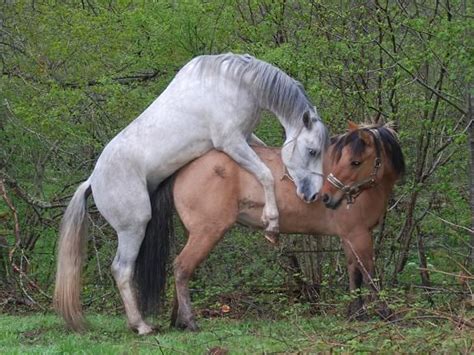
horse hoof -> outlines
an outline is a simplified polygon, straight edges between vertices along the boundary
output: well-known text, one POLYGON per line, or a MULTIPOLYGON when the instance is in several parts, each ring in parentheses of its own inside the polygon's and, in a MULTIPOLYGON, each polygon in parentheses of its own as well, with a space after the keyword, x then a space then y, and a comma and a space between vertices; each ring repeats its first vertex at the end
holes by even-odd
POLYGON ((365 322, 369 320, 369 317, 366 311, 365 311, 359 310, 361 311, 348 315, 348 320, 350 321, 354 321, 365 322))
POLYGON ((384 307, 377 310, 376 311, 377 315, 381 318, 381 320, 387 321, 391 321, 396 320, 396 316, 388 307, 384 307))
POLYGON ((188 321, 181 319, 177 316, 176 318, 172 320, 171 325, 173 327, 177 328, 177 329, 186 331, 195 332, 199 331, 199 328, 194 320, 188 320, 188 321))
POLYGON ((194 323, 189 325, 183 330, 187 331, 192 332, 199 332, 199 328, 196 323, 194 323))
POLYGON ((364 312, 358 312, 357 314, 353 315, 353 319, 357 321, 363 322, 367 322, 369 319, 369 317, 366 311, 362 311, 364 312))
POLYGON ((274 232, 266 231, 264 235, 265 237, 271 244, 275 245, 279 245, 279 234, 278 232, 274 232))
POLYGON ((361 304, 360 300, 356 300, 352 303, 351 303, 348 309, 348 319, 351 321, 368 321, 369 317, 366 308, 362 305, 361 304))
POLYGON ((155 332, 155 328, 145 323, 141 325, 137 327, 136 326, 136 330, 139 335, 147 335, 155 332))
POLYGON ((199 328, 195 322, 187 323, 187 324, 180 322, 178 322, 174 324, 174 327, 180 330, 185 331, 194 332, 198 332, 199 330, 199 328))

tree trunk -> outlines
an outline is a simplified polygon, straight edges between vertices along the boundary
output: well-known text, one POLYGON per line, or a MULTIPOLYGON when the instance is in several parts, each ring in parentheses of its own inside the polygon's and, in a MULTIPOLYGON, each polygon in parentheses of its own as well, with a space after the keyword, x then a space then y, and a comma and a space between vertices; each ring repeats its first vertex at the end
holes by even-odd
POLYGON ((431 286, 430 277, 428 270, 428 266, 424 242, 425 233, 421 229, 418 225, 416 229, 417 235, 417 245, 420 271, 421 283, 424 288, 424 293, 427 300, 433 307, 434 301, 431 296, 430 291, 431 286))
MULTIPOLYGON (((470 199, 471 221, 471 230, 474 230, 474 126, 473 122, 474 118, 474 95, 471 94, 469 86, 468 87, 468 103, 469 107, 468 114, 468 122, 470 122, 469 132, 470 136, 470 199)), ((470 246, 470 252, 471 266, 474 265, 474 234, 471 233, 470 246)))
POLYGON ((7 246, 7 242, 5 236, 1 235, 2 231, 0 229, 0 286, 6 283, 7 275, 7 252, 6 254, 7 246))

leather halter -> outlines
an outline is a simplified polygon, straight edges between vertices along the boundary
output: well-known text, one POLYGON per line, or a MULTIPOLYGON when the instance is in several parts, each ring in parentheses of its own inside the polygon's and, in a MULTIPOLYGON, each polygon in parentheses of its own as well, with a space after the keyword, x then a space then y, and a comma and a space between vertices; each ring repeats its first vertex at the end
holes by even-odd
MULTIPOLYGON (((288 169, 285 164, 281 164, 283 165, 283 171, 282 175, 280 179, 281 181, 286 178, 287 178, 294 183, 295 181, 293 177, 291 175, 288 169)), ((282 149, 289 144, 293 142, 297 139, 299 135, 302 131, 304 127, 304 125, 302 125, 297 132, 295 136, 290 139, 289 139, 283 144, 282 149)), ((324 177, 322 173, 310 171, 309 173, 312 174, 318 175, 322 177, 324 177)), ((291 153, 293 155, 297 144, 293 144, 293 147, 291 153)), ((321 152, 321 156, 323 155, 321 152)), ((317 120, 320 121, 320 119, 317 120)))
POLYGON ((368 178, 361 180, 356 182, 351 185, 346 185, 342 182, 331 172, 327 177, 327 181, 337 189, 343 193, 346 199, 348 207, 355 202, 355 199, 361 194, 363 190, 371 188, 376 185, 377 173, 382 164, 381 153, 381 142, 380 133, 375 129, 368 129, 368 131, 372 133, 376 147, 376 157, 374 160, 373 168, 371 173, 368 178))

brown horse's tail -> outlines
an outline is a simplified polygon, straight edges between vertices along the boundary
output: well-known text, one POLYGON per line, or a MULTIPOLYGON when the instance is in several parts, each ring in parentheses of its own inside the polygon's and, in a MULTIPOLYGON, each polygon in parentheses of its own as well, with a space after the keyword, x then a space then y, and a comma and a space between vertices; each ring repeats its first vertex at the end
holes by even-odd
POLYGON ((150 198, 152 211, 152 216, 147 226, 145 236, 140 248, 135 267, 134 279, 138 292, 138 301, 141 312, 145 315, 157 315, 161 304, 162 304, 166 283, 167 270, 170 248, 170 237, 174 235, 173 221, 174 203, 172 192, 174 177, 173 175, 161 183, 153 193, 150 198))
POLYGON ((54 295, 54 306, 56 310, 64 319, 67 325, 72 329, 76 331, 80 331, 84 329, 84 321, 80 299, 81 271, 85 252, 87 225, 87 197, 91 194, 90 182, 86 181, 80 185, 71 200, 66 210, 61 224, 56 279, 54 295))

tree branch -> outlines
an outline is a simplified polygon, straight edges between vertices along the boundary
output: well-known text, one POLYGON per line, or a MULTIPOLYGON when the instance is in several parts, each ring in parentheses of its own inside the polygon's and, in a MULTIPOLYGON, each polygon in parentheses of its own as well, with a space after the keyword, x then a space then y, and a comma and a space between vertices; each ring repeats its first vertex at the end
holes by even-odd
POLYGON ((61 208, 67 206, 63 203, 52 203, 41 200, 30 195, 21 188, 16 180, 12 178, 4 171, 0 170, 0 178, 3 180, 0 180, 0 187, 2 187, 4 183, 14 190, 17 195, 26 202, 31 205, 42 209, 61 208))

